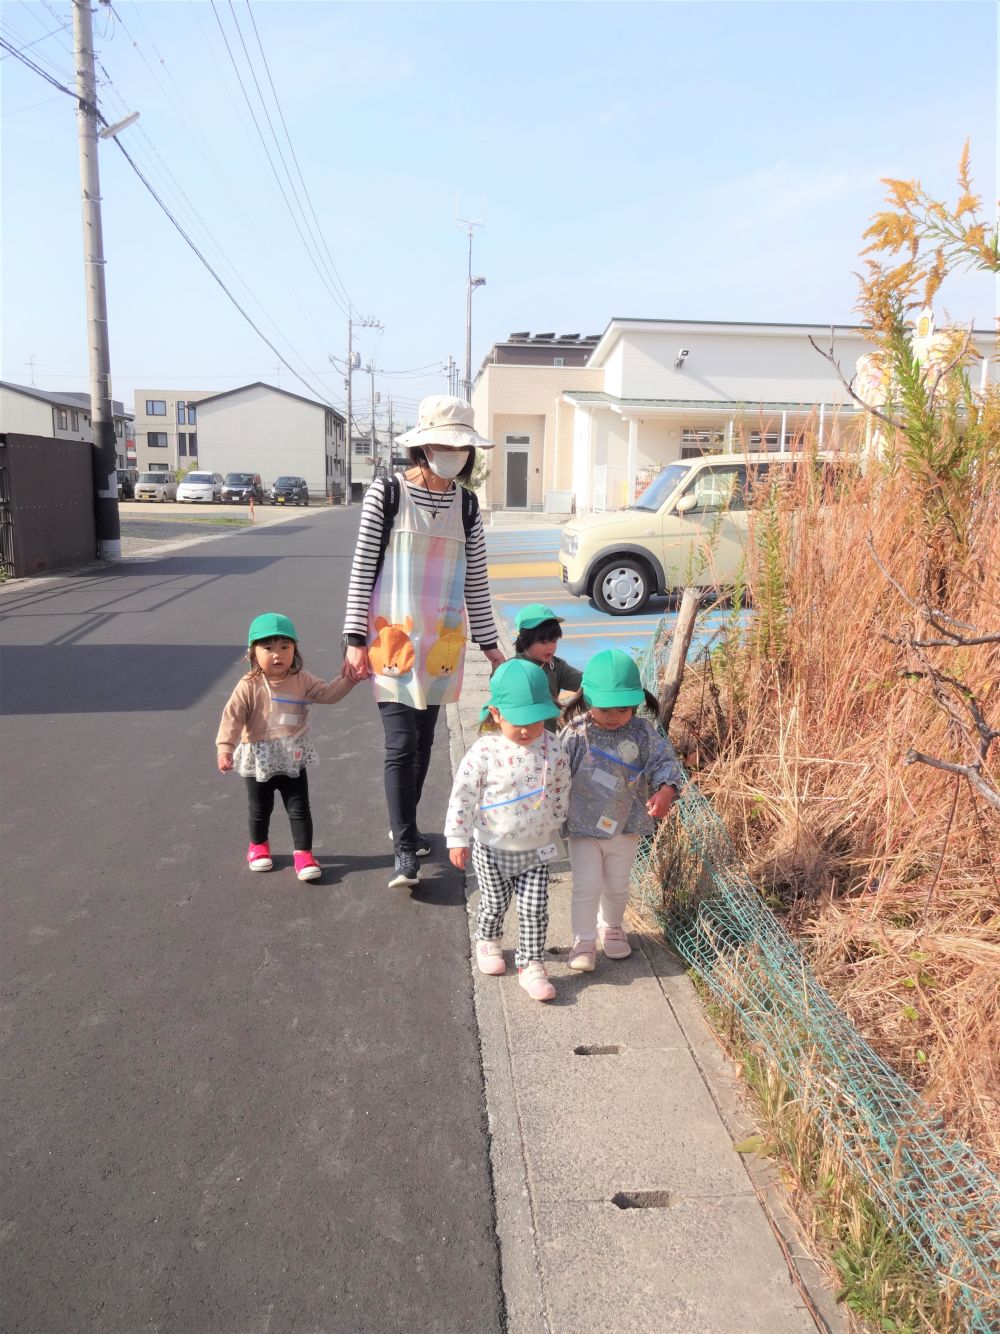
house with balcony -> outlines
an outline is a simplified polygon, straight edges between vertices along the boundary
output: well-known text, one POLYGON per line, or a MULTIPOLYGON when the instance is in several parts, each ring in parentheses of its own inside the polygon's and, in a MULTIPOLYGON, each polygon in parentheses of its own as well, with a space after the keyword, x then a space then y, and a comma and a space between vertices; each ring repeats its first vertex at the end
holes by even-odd
POLYGON ((230 472, 253 472, 259 474, 267 487, 280 475, 303 476, 315 498, 344 498, 346 477, 345 417, 329 405, 261 382, 257 382, 200 398, 197 404, 199 468, 225 475, 230 472))

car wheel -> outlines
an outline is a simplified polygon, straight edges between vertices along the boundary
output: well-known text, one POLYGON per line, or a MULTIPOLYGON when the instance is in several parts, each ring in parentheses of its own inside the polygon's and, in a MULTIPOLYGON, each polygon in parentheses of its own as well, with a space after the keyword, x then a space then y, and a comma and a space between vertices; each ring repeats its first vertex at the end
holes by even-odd
POLYGON ((652 581, 648 567, 642 562, 633 558, 620 558, 607 563, 598 570, 593 581, 592 592, 593 599, 599 609, 611 615, 619 616, 639 613, 646 606, 652 591, 652 581))

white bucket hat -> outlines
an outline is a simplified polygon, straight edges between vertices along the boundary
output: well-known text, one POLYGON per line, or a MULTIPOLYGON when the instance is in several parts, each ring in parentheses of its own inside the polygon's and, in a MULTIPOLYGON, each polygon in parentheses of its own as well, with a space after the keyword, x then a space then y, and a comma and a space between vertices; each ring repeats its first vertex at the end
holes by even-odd
POLYGON ((396 443, 406 448, 425 446, 466 449, 470 448, 493 449, 495 443, 478 434, 475 428, 473 410, 470 404, 461 398, 448 395, 435 395, 424 398, 419 405, 417 426, 396 437, 396 443))

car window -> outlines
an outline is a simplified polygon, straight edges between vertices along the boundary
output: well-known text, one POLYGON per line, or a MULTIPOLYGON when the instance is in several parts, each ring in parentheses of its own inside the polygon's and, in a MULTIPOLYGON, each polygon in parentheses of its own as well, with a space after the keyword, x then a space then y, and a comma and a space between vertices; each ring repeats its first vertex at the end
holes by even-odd
POLYGON ((231 473, 226 476, 225 485, 252 485, 254 480, 253 475, 244 473, 231 473))
POLYGON ((212 475, 205 473, 191 473, 183 480, 187 482, 201 484, 211 484, 214 479, 212 475))
POLYGON ((690 472, 690 464, 675 463, 666 467, 628 508, 651 511, 659 510, 667 496, 679 485, 690 472))
POLYGON ((165 473, 148 472, 141 474, 138 480, 143 483, 150 484, 161 483, 167 480, 165 473))
POLYGON ((741 510, 746 508, 746 465, 738 464, 701 470, 695 476, 692 483, 685 491, 685 496, 694 495, 697 504, 687 514, 718 512, 724 510, 741 510))

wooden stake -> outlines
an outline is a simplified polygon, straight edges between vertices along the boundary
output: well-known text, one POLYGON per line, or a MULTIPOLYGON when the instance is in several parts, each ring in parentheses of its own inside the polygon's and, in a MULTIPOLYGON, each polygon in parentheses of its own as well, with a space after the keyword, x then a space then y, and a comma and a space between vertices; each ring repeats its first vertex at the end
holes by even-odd
POLYGON ((662 694, 660 699, 659 720, 664 731, 668 730, 681 684, 701 596, 698 590, 687 587, 684 591, 673 634, 662 694))

